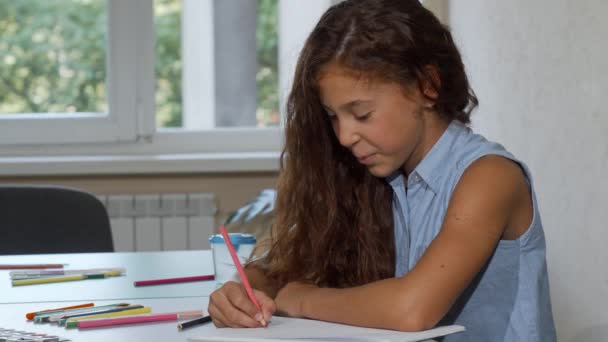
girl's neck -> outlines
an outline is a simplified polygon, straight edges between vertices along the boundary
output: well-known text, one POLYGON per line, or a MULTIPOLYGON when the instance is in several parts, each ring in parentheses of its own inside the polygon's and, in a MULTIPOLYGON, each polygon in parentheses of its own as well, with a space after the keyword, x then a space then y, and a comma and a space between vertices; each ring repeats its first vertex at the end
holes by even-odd
POLYGON ((418 145, 414 150, 410 158, 406 162, 403 167, 403 174, 406 179, 417 166, 424 158, 440 138, 450 124, 450 122, 436 114, 434 115, 428 115, 423 122, 423 132, 422 130, 420 141, 418 145))

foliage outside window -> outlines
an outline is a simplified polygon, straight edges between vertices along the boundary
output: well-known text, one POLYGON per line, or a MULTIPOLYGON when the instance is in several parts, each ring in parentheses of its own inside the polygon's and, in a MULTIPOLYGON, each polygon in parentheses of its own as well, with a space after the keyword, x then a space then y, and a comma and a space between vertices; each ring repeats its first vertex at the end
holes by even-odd
MULTIPOLYGON (((108 108, 106 92, 106 0, 0 0, 0 64, 0 113, 24 113, 107 112, 108 108)), ((158 127, 182 127, 181 36, 181 0, 155 0, 156 105, 156 121, 158 127)), ((256 33, 258 68, 256 78, 258 104, 256 114, 258 126, 278 125, 279 121, 278 107, 277 26, 277 0, 258 0, 257 25, 256 33)))
POLYGON ((22 0, 0 0, 0 80, 0 114, 63 112, 107 112, 107 104, 105 84, 106 72, 106 21, 105 1, 65 0, 42 1, 22 0))

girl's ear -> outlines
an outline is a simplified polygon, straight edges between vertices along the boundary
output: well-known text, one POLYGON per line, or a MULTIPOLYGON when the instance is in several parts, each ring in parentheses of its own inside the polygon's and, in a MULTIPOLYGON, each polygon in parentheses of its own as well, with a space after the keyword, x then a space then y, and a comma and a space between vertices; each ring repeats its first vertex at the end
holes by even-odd
POLYGON ((438 69, 435 65, 427 65, 424 69, 424 76, 421 81, 420 89, 425 98, 433 102, 432 106, 434 105, 434 101, 437 99, 441 85, 441 82, 439 74, 438 69))

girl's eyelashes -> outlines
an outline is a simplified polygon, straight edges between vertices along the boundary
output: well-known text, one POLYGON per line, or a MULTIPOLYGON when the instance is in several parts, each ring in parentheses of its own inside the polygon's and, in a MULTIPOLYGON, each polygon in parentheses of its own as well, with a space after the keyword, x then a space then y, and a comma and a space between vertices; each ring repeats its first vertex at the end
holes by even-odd
MULTIPOLYGON (((361 114, 362 115, 353 114, 354 118, 359 121, 364 121, 368 119, 369 119, 373 112, 367 112, 369 113, 361 114)), ((337 114, 334 113, 328 110, 326 110, 326 114, 329 119, 332 120, 332 121, 337 119, 338 118, 337 114)))
POLYGON ((368 119, 369 119, 370 115, 371 117, 372 112, 367 112, 369 113, 366 113, 362 115, 355 115, 356 119, 360 121, 364 121, 368 119))

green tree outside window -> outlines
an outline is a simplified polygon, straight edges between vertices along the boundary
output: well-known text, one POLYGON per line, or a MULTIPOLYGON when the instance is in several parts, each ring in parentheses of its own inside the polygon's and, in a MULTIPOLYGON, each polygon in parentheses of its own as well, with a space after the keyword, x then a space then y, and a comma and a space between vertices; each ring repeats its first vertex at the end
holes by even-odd
MULTIPOLYGON (((0 93, 0 113, 96 112, 108 112, 105 83, 106 75, 106 0, 0 0, 0 93)), ((181 39, 181 0, 155 0, 156 54, 156 109, 157 127, 182 127, 181 39)), ((256 36, 258 51, 257 92, 258 100, 257 121, 260 126, 277 125, 279 121, 278 107, 277 26, 277 0, 258 0, 258 22, 256 36)))

